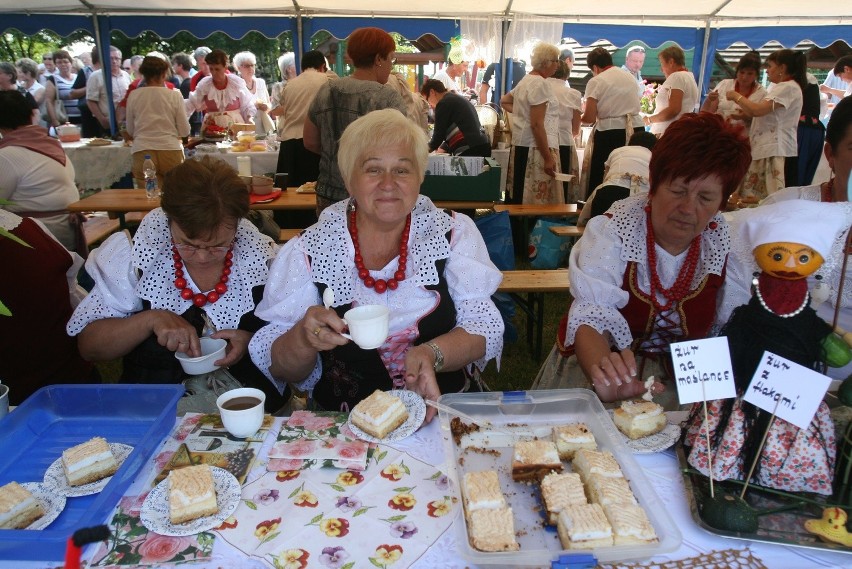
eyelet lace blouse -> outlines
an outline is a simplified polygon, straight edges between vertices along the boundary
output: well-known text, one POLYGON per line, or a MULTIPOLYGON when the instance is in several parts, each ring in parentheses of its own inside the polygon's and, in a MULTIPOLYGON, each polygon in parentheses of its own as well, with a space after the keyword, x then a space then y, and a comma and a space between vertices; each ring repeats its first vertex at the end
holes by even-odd
MULTIPOLYGON (((411 326, 438 305, 437 293, 423 288, 438 283, 439 277, 435 261, 447 258, 444 275, 457 311, 456 325, 471 334, 483 336, 486 341, 486 354, 474 363, 481 370, 491 358, 499 358, 502 350, 503 321, 491 298, 503 276, 491 262, 481 235, 470 218, 463 215, 451 216, 435 207, 428 198, 420 196, 412 212, 406 277, 395 291, 390 290, 380 294, 364 286, 354 266, 354 250, 347 226, 346 213, 349 200, 339 202, 325 209, 317 223, 298 237, 287 242, 273 263, 264 297, 257 310, 256 315, 270 323, 255 334, 248 349, 256 366, 282 389, 285 384, 274 379, 268 371, 271 364, 271 347, 274 341, 300 321, 310 306, 322 303, 315 283, 324 283, 335 292, 335 306, 350 304, 383 304, 390 308, 389 336, 411 326)), ((321 363, 319 356, 311 374, 295 386, 309 392, 321 377, 321 363)), ((398 258, 393 258, 383 269, 370 271, 371 277, 389 279, 397 269, 398 258)))
MULTIPOLYGON (((626 305, 629 299, 629 292, 621 288, 628 262, 636 262, 638 287, 645 293, 650 292, 650 275, 647 263, 646 218, 644 207, 648 201, 648 195, 641 194, 616 202, 609 211, 613 217, 603 215, 590 219, 583 237, 571 250, 569 279, 571 292, 574 298, 570 309, 566 337, 566 345, 573 344, 577 329, 582 325, 588 325, 612 341, 619 350, 630 347, 633 338, 626 321, 618 310, 626 305)), ((730 246, 729 228, 722 216, 717 213, 712 220, 716 222, 716 229, 704 229, 701 238, 701 256, 691 285, 693 289, 709 274, 721 275, 730 246)), ((657 245, 658 273, 662 286, 668 289, 673 284, 687 255, 687 250, 674 257, 657 245)), ((676 312, 671 318, 677 319, 676 312)))
MULTIPOLYGON (((66 328, 69 335, 76 336, 92 321, 107 318, 124 318, 142 310, 142 300, 149 301, 152 309, 163 309, 182 315, 192 304, 192 300, 183 299, 174 284, 175 279, 168 219, 161 208, 156 208, 142 220, 132 243, 123 232, 110 236, 102 246, 92 251, 85 266, 95 283, 94 288, 74 312, 66 328)), ((267 282, 269 266, 277 248, 270 238, 260 234, 249 221, 242 219, 237 230, 228 290, 217 302, 205 305, 204 309, 218 330, 237 329, 241 317, 254 309, 252 289, 267 282)), ((185 271, 185 277, 191 290, 199 291, 190 274, 185 271)))

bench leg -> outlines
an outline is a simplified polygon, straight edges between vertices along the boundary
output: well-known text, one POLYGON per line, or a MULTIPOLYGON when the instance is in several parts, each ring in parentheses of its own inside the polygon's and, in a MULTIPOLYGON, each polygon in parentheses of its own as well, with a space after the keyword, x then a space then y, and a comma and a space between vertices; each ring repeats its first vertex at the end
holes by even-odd
POLYGON ((544 293, 531 292, 527 294, 526 298, 516 293, 508 293, 515 303, 527 316, 526 330, 528 346, 532 355, 540 360, 542 355, 543 335, 543 315, 544 293))

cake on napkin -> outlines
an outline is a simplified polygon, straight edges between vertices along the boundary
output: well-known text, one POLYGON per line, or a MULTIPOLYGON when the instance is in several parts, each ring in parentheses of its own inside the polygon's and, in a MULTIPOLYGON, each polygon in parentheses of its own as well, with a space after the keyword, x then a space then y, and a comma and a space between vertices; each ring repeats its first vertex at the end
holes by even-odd
POLYGON ((522 482, 540 480, 551 471, 561 472, 563 468, 554 441, 533 440, 531 441, 519 441, 515 444, 512 465, 512 477, 515 482, 522 482))
POLYGON ((86 442, 65 450, 62 454, 62 466, 69 485, 78 486, 99 480, 114 474, 119 466, 106 440, 101 437, 95 437, 86 442))
POLYGON ((614 411, 613 417, 616 427, 629 438, 634 440, 660 432, 665 428, 667 421, 663 408, 658 404, 651 401, 641 400, 622 401, 620 408, 614 411))
POLYGON ((25 488, 14 481, 0 487, 0 529, 22 529, 27 527, 45 514, 40 502, 25 488))
POLYGON ((379 439, 384 439, 387 435, 400 426, 408 419, 409 414, 402 401, 397 397, 377 389, 368 397, 359 402, 352 410, 350 417, 352 423, 366 433, 379 439))
POLYGON ((170 521, 174 524, 179 524, 202 517, 215 514, 219 511, 217 503, 214 483, 210 466, 205 464, 172 470, 169 474, 169 492, 168 496, 170 521))

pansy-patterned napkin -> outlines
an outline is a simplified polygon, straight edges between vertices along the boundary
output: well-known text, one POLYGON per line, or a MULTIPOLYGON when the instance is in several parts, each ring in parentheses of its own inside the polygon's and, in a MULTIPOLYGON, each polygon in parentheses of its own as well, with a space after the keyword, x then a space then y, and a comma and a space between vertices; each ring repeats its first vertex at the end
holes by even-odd
POLYGON ((347 413, 336 412, 295 411, 283 426, 275 443, 269 453, 267 471, 276 472, 331 467, 342 469, 361 471, 365 470, 367 465, 367 453, 370 447, 369 443, 358 440, 347 426, 347 413))
POLYGON ((217 533, 235 547, 275 568, 316 566, 351 567, 361 561, 373 567, 407 566, 415 561, 449 526, 458 507, 447 477, 440 471, 403 453, 380 445, 372 454, 366 471, 318 469, 271 472, 243 488, 243 499, 236 512, 217 529, 217 533))

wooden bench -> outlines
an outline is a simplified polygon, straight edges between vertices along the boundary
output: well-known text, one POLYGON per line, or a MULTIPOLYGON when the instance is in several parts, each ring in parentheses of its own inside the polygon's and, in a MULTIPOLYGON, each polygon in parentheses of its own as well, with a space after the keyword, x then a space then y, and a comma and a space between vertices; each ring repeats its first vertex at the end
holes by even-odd
POLYGON ((503 279, 496 292, 508 293, 516 304, 527 314, 527 340, 532 352, 539 361, 542 357, 543 317, 544 293, 569 293, 568 269, 556 269, 554 270, 521 270, 503 271, 503 279), (526 297, 520 296, 526 293, 526 297))
POLYGON ((278 243, 284 243, 297 236, 305 229, 291 228, 285 228, 280 230, 278 241, 278 243))
POLYGON ((575 218, 579 216, 580 210, 576 204, 494 204, 494 211, 497 212, 507 211, 511 217, 556 217, 575 218))
POLYGON ((104 239, 120 228, 120 223, 118 219, 111 219, 107 217, 99 216, 94 216, 88 218, 83 225, 83 232, 86 244, 90 249, 92 245, 104 239))
POLYGON ((549 229, 553 234, 559 237, 572 238, 578 238, 583 235, 585 226, 550 226, 549 229))

